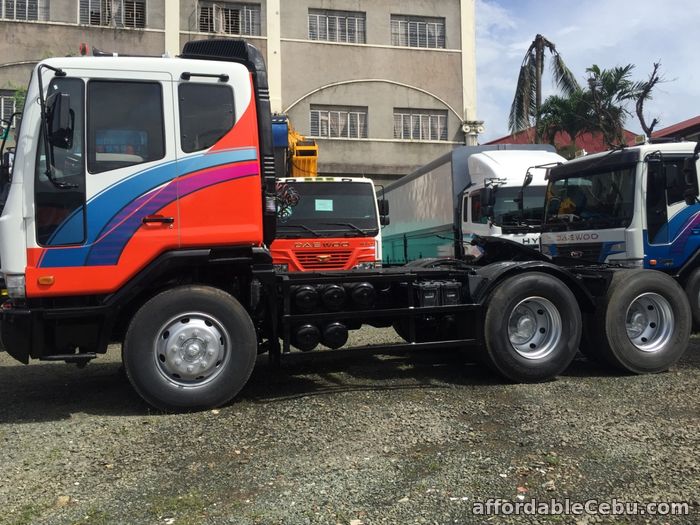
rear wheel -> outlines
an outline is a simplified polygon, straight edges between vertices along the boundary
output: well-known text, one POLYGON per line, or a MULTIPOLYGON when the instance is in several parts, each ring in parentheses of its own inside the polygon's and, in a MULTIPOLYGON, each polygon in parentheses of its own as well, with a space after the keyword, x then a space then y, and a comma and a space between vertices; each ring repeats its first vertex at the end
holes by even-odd
POLYGON ((235 396, 248 380, 255 362, 257 351, 255 330, 250 318, 245 310, 235 298, 223 291, 205 286, 185 286, 162 292, 144 304, 131 321, 123 346, 123 359, 127 376, 137 392, 149 403, 164 410, 180 410, 208 408, 224 404, 235 396))
POLYGON ((566 369, 575 356, 581 335, 581 313, 573 293, 563 282, 547 274, 534 272, 510 277, 497 286, 487 303, 484 330, 484 360, 492 368, 509 379, 518 382, 543 381, 554 377, 566 369))
POLYGON ((622 370, 638 374, 663 372, 677 362, 688 346, 692 320, 690 306, 682 289, 674 279, 663 273, 651 270, 620 270, 615 273, 607 292, 605 307, 596 312, 594 329, 590 333, 597 352, 611 365, 622 370))
POLYGON ((691 309, 693 321, 693 331, 700 331, 700 268, 696 268, 690 275, 685 285, 685 290, 691 309))

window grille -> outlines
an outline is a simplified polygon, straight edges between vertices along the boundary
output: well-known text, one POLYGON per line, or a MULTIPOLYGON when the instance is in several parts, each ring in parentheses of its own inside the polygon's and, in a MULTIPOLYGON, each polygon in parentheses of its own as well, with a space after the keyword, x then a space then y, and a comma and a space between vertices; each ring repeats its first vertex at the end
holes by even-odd
POLYGON ((367 107, 324 106, 312 106, 310 113, 310 136, 329 138, 346 138, 350 139, 367 138, 367 107))
POLYGON ((308 15, 308 35, 310 40, 362 44, 366 43, 366 17, 365 13, 357 12, 350 12, 330 10, 322 10, 310 9, 308 15))
POLYGON ((392 45, 404 47, 433 48, 445 48, 445 18, 440 18, 420 17, 397 15, 391 15, 391 25, 392 45))
POLYGON ((394 109, 394 138, 404 140, 441 141, 448 141, 447 118, 447 112, 438 110, 406 109, 394 109))

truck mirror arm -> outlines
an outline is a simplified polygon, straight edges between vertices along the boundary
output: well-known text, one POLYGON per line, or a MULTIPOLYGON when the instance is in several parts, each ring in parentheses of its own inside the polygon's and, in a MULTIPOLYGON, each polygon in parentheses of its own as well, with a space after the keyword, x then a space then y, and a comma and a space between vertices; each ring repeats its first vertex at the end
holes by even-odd
POLYGON ((56 76, 62 77, 67 75, 62 69, 53 67, 45 64, 40 64, 37 72, 39 88, 39 100, 41 108, 41 117, 43 140, 45 152, 46 166, 45 174, 47 178, 53 186, 59 189, 73 189, 78 187, 77 185, 56 180, 53 173, 54 165, 53 147, 50 145, 48 121, 48 114, 46 101, 44 94, 42 75, 42 69, 48 69, 54 71, 56 76))

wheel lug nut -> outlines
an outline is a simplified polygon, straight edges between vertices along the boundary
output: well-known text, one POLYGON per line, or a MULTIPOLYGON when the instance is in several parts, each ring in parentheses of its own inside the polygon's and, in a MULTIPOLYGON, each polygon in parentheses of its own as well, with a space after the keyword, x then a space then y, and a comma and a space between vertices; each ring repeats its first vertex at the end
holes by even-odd
POLYGON ((187 372, 191 373, 192 372, 194 371, 194 367, 193 365, 189 365, 188 367, 187 365, 187 372))
POLYGON ((209 356, 213 356, 215 354, 215 350, 212 348, 208 350, 207 353, 209 356))
POLYGON ((182 359, 178 358, 174 360, 174 362, 176 366, 180 366, 182 363, 182 359))
POLYGON ((205 369, 207 368, 208 364, 206 361, 201 361, 200 365, 200 369, 204 370, 205 369))
POLYGON ((170 348, 170 352, 172 353, 176 353, 178 351, 178 347, 177 346, 173 346, 170 348))
POLYGON ((178 338, 180 342, 185 340, 185 336, 184 334, 180 334, 178 338))
POLYGON ((199 335, 199 330, 195 329, 193 332, 193 337, 198 337, 199 335))

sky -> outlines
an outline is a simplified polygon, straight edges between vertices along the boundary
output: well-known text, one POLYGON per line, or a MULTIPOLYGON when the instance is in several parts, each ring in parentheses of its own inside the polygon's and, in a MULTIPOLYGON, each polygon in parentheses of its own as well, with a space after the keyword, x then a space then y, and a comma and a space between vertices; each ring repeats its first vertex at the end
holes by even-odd
MULTIPOLYGON (((585 85, 587 76, 585 70, 594 64, 607 69, 632 63, 636 66, 631 76, 635 80, 647 80, 655 61, 661 63, 660 73, 666 82, 656 85, 652 100, 645 104, 645 116, 648 123, 658 117, 657 130, 700 114, 700 0, 634 0, 626 2, 619 0, 476 0, 477 48, 477 118, 485 121, 485 131, 478 140, 482 143, 508 134, 508 116, 522 60, 530 44, 538 32, 552 42, 581 85, 585 85)), ((546 55, 543 82, 544 97, 556 93, 546 55)), ((635 114, 626 120, 626 128, 637 133, 642 131, 635 114)))

